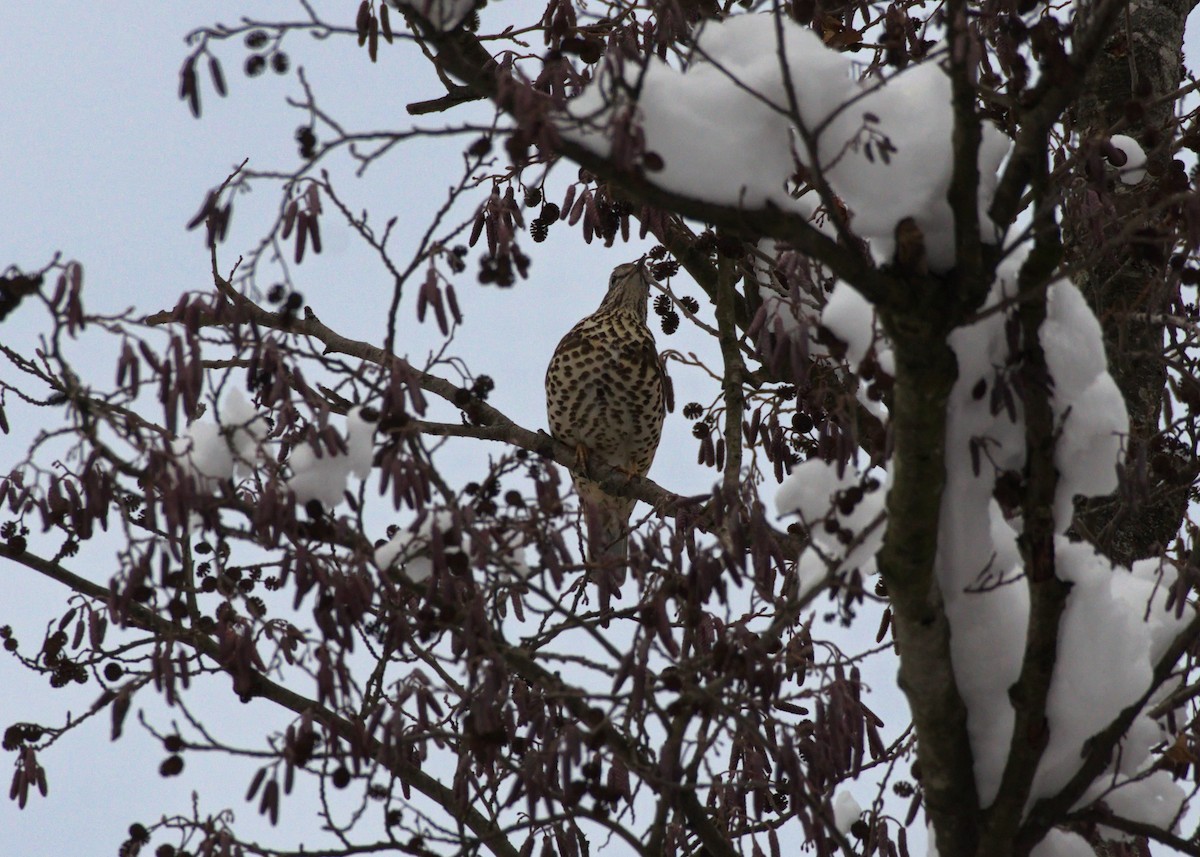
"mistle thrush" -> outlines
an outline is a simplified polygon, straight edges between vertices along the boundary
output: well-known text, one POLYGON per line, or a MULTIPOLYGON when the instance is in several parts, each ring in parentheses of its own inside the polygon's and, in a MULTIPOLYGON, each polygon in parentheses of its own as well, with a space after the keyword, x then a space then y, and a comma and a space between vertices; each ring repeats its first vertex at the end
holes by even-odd
MULTIPOLYGON (((651 276, 638 264, 622 264, 612 272, 607 293, 597 310, 577 323, 557 345, 546 374, 547 407, 550 429, 555 438, 576 448, 583 460, 604 462, 631 475, 644 476, 649 469, 659 443, 665 413, 662 371, 652 333, 646 323, 651 276)), ((573 478, 588 521, 589 559, 625 559, 628 551, 628 523, 636 500, 608 495, 593 481, 578 473, 573 478)))

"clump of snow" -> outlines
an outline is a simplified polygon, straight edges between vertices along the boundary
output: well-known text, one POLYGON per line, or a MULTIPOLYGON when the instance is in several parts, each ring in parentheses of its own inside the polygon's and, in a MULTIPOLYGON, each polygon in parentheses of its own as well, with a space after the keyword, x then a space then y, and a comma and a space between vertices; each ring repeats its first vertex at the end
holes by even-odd
POLYGON ((843 790, 838 792, 833 802, 833 806, 835 826, 839 833, 845 835, 849 832, 851 827, 860 817, 862 813, 861 807, 855 799, 848 791, 843 790))
MULTIPOLYGON (((1056 554, 1056 574, 1074 585, 1060 628, 1059 660, 1047 705, 1047 718, 1053 739, 1045 753, 1032 789, 1034 798, 1053 794, 1074 774, 1087 740, 1103 728, 1121 710, 1136 702, 1149 688, 1154 665, 1187 623, 1188 616, 1178 618, 1166 606, 1169 581, 1162 579, 1158 561, 1137 562, 1131 572, 1113 568, 1111 563, 1085 544, 1061 544, 1056 554)), ((1143 776, 1151 760, 1151 748, 1168 737, 1160 725, 1143 714, 1136 719, 1126 736, 1115 764, 1115 776, 1102 777, 1093 785, 1084 802, 1102 798, 1118 816, 1170 829, 1186 795, 1165 771, 1143 776)))
POLYGON ((234 469, 235 459, 225 435, 217 423, 197 421, 188 427, 186 436, 172 441, 172 451, 190 470, 199 479, 218 481, 232 479, 234 469))
POLYGON ((354 408, 348 414, 346 420, 346 441, 347 453, 343 455, 319 454, 311 444, 300 446, 291 453, 288 463, 293 473, 286 482, 302 505, 317 499, 325 508, 333 508, 341 502, 351 473, 364 480, 369 474, 372 465, 374 424, 362 418, 361 408, 354 408))
MULTIPOLYGON (((240 391, 234 389, 225 397, 217 422, 198 421, 189 426, 186 435, 172 441, 171 449, 180 465, 203 486, 211 490, 217 483, 246 475, 253 471, 260 457, 266 434, 266 421, 240 391)), ((361 408, 354 408, 346 418, 346 455, 319 455, 311 445, 306 444, 294 449, 288 461, 292 474, 286 482, 302 505, 315 499, 330 509, 342 501, 349 476, 353 474, 363 480, 369 475, 373 458, 374 424, 362 418, 361 408)))
POLYGON ((1125 156, 1125 164, 1119 167, 1119 178, 1125 185, 1132 185, 1140 183, 1145 176, 1147 171, 1145 167, 1147 159, 1144 151, 1138 142, 1130 136, 1122 134, 1112 135, 1109 141, 1111 145, 1125 156))
MULTIPOLYGON (((896 223, 911 216, 925 235, 929 265, 935 270, 948 270, 954 263, 952 216, 946 199, 953 168, 950 80, 935 62, 915 64, 885 80, 854 81, 851 56, 826 47, 812 30, 768 14, 745 14, 706 24, 698 37, 690 64, 684 71, 653 59, 647 67, 631 66, 619 82, 612 70, 599 76, 570 106, 575 121, 562 132, 604 154, 610 150, 609 130, 621 110, 636 109, 647 149, 662 158, 663 168, 651 175, 655 183, 673 191, 723 204, 759 208, 768 204, 806 216, 819 215, 820 204, 812 190, 797 198, 789 184, 797 162, 812 170, 818 167, 851 214, 853 231, 869 241, 876 258, 887 261, 892 256, 896 223), (623 93, 637 91, 635 104, 623 93)), ((980 161, 979 217, 984 225, 1008 141, 996 128, 984 122, 980 161)))
MULTIPOLYGON (((894 375, 894 357, 889 344, 881 335, 877 325, 873 306, 856 290, 840 281, 835 284, 821 315, 821 322, 833 335, 846 344, 845 360, 852 370, 857 371, 867 356, 873 354, 879 369, 890 375, 894 375)), ((868 412, 881 419, 886 419, 887 410, 880 400, 868 398, 865 385, 859 384, 856 391, 858 401, 868 412)))
POLYGON ((433 568, 432 554, 435 536, 447 556, 470 551, 470 538, 465 532, 455 539, 461 544, 444 544, 446 535, 457 531, 454 516, 446 511, 436 511, 419 518, 406 528, 401 528, 385 543, 376 548, 373 561, 381 571, 396 569, 400 571, 410 580, 418 583, 426 581, 432 574, 433 568))
POLYGON ((394 0, 394 5, 402 11, 407 8, 418 14, 440 32, 447 32, 458 28, 475 9, 477 0, 394 0))
POLYGON ((1093 496, 1107 494, 1117 488, 1116 462, 1121 450, 1122 439, 1128 432, 1128 415, 1120 392, 1108 371, 1100 326, 1082 294, 1074 285, 1064 281, 1053 285, 1048 294, 1047 317, 1041 329, 1040 339, 1053 383, 1052 398, 1055 413, 1063 425, 1061 438, 1055 449, 1055 464, 1059 472, 1055 504, 1055 521, 1058 532, 1065 532, 1071 523, 1074 495, 1093 496))
POLYGON ((839 475, 837 465, 813 458, 796 465, 778 490, 775 499, 777 512, 782 515, 796 515, 808 531, 809 543, 798 559, 797 572, 801 596, 830 577, 859 569, 865 574, 875 572, 874 557, 882 543, 886 487, 858 472, 850 465, 839 475))
POLYGON ((188 427, 186 435, 172 440, 171 449, 178 462, 202 485, 213 488, 216 483, 249 473, 255 466, 266 431, 265 421, 239 390, 234 389, 224 398, 218 422, 197 421, 188 427))
MULTIPOLYGON (((405 527, 396 529, 390 538, 376 547, 373 557, 375 565, 382 571, 397 570, 414 583, 424 582, 432 575, 435 553, 441 552, 450 566, 457 562, 462 569, 471 562, 471 554, 479 544, 448 509, 427 512, 405 527)), ((502 531, 494 530, 481 537, 489 541, 482 552, 499 571, 500 575, 509 578, 527 578, 534 573, 527 560, 527 547, 522 533, 515 529, 502 531)))
MULTIPOLYGON (((994 394, 1010 369, 1004 312, 995 312, 950 335, 960 372, 949 401, 947 431, 947 484, 942 506, 937 571, 952 631, 951 642, 956 679, 968 710, 968 725, 981 804, 994 800, 1012 739, 1013 715, 1007 692, 1019 675, 1028 622, 1029 598, 1018 541, 1021 520, 1007 517, 992 495, 998 474, 1007 471, 1021 472, 1025 462, 1023 418, 1019 396, 1011 413, 994 394)), ((1139 564, 1133 571, 1114 565, 1089 546, 1058 535, 1055 544, 1056 575, 1072 585, 1062 620, 1055 672, 1047 704, 1049 740, 1033 785, 1031 801, 1055 794, 1076 773, 1087 741, 1149 690, 1154 664, 1184 624, 1164 607, 1170 580, 1161 580, 1157 563, 1139 564)), ((1078 289, 1063 280, 1050 287, 1046 321, 1039 335, 1052 379, 1051 404, 1061 432, 1055 453, 1059 477, 1055 507, 1056 529, 1065 534, 1071 520, 1073 496, 1109 492, 1116 487, 1116 467, 1128 421, 1124 403, 1106 367, 1100 328, 1078 289)), ((1121 800, 1126 817, 1140 821, 1165 816, 1180 805, 1181 794, 1168 778, 1129 779, 1145 773, 1151 746, 1163 737, 1158 726, 1143 715, 1126 738, 1115 769, 1096 782, 1106 788, 1122 782, 1105 800, 1121 800)), ((1015 292, 1020 253, 1004 265, 988 304, 995 306, 1015 292)), ((1060 832, 1048 840, 1046 854, 1074 854, 1077 841, 1060 832)), ((1103 788, 1097 784, 1086 800, 1101 798, 1103 788)))
MULTIPOLYGON (((1106 726, 1122 709, 1135 702, 1151 685, 1153 662, 1162 653, 1153 651, 1153 640, 1168 640, 1183 629, 1187 619, 1177 619, 1166 607, 1167 587, 1117 568, 1087 544, 1061 541, 1056 548, 1056 575, 1073 585, 1060 626, 1058 660, 1046 710, 1052 740, 1044 753, 1032 791, 1034 796, 1052 795, 1066 783, 1076 770, 1086 741, 1106 726)), ((1127 740, 1129 759, 1121 759, 1122 773, 1135 774, 1149 755, 1150 746, 1162 737, 1148 720, 1127 740)))
POLYGON ((1076 833, 1052 829, 1046 835, 1030 852, 1031 857, 1094 857, 1096 852, 1090 847, 1086 839, 1076 833))
MULTIPOLYGON (((1135 820, 1163 830, 1172 830, 1179 818, 1187 795, 1168 771, 1159 770, 1144 778, 1129 782, 1104 795, 1105 802, 1117 817, 1135 820)), ((1101 831, 1107 838, 1120 841, 1129 837, 1111 828, 1101 827, 1101 831)))
POLYGON ((838 282, 829 296, 821 317, 822 324, 845 344, 847 348, 845 358, 851 368, 857 368, 878 338, 874 320, 874 308, 860 293, 842 282, 838 282))

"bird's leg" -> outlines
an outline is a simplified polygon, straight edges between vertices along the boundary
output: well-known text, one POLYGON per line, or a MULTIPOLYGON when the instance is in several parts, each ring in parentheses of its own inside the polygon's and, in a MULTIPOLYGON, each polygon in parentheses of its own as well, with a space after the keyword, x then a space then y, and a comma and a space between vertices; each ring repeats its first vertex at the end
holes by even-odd
POLYGON ((642 474, 637 470, 636 465, 621 463, 613 465, 613 469, 629 480, 641 478, 642 474))
POLYGON ((589 454, 586 445, 579 441, 575 448, 575 468, 577 472, 587 475, 588 471, 588 464, 589 454))

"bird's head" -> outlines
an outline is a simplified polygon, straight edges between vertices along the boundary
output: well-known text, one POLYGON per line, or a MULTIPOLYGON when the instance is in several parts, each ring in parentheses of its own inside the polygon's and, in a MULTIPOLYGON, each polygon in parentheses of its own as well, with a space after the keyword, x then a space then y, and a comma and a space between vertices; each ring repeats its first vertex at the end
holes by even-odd
POLYGON ((601 311, 620 311, 632 313, 644 322, 647 316, 647 306, 651 284, 655 282, 641 262, 623 264, 616 267, 611 275, 607 293, 600 306, 601 311))

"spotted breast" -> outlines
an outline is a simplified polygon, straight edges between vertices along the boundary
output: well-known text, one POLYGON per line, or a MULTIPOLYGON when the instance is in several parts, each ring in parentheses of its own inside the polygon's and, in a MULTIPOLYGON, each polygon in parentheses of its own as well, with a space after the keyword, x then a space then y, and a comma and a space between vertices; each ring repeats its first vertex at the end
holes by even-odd
MULTIPOLYGON (((547 406, 550 430, 556 438, 577 448, 582 460, 599 460, 635 476, 646 475, 659 444, 665 412, 662 372, 652 333, 646 323, 651 277, 640 264, 622 264, 612 272, 607 293, 597 310, 577 323, 557 345, 546 374, 547 406)), ((628 524, 635 500, 607 495, 594 481, 575 473, 574 480, 589 522, 589 553, 591 560, 624 559, 628 551, 628 524)))

